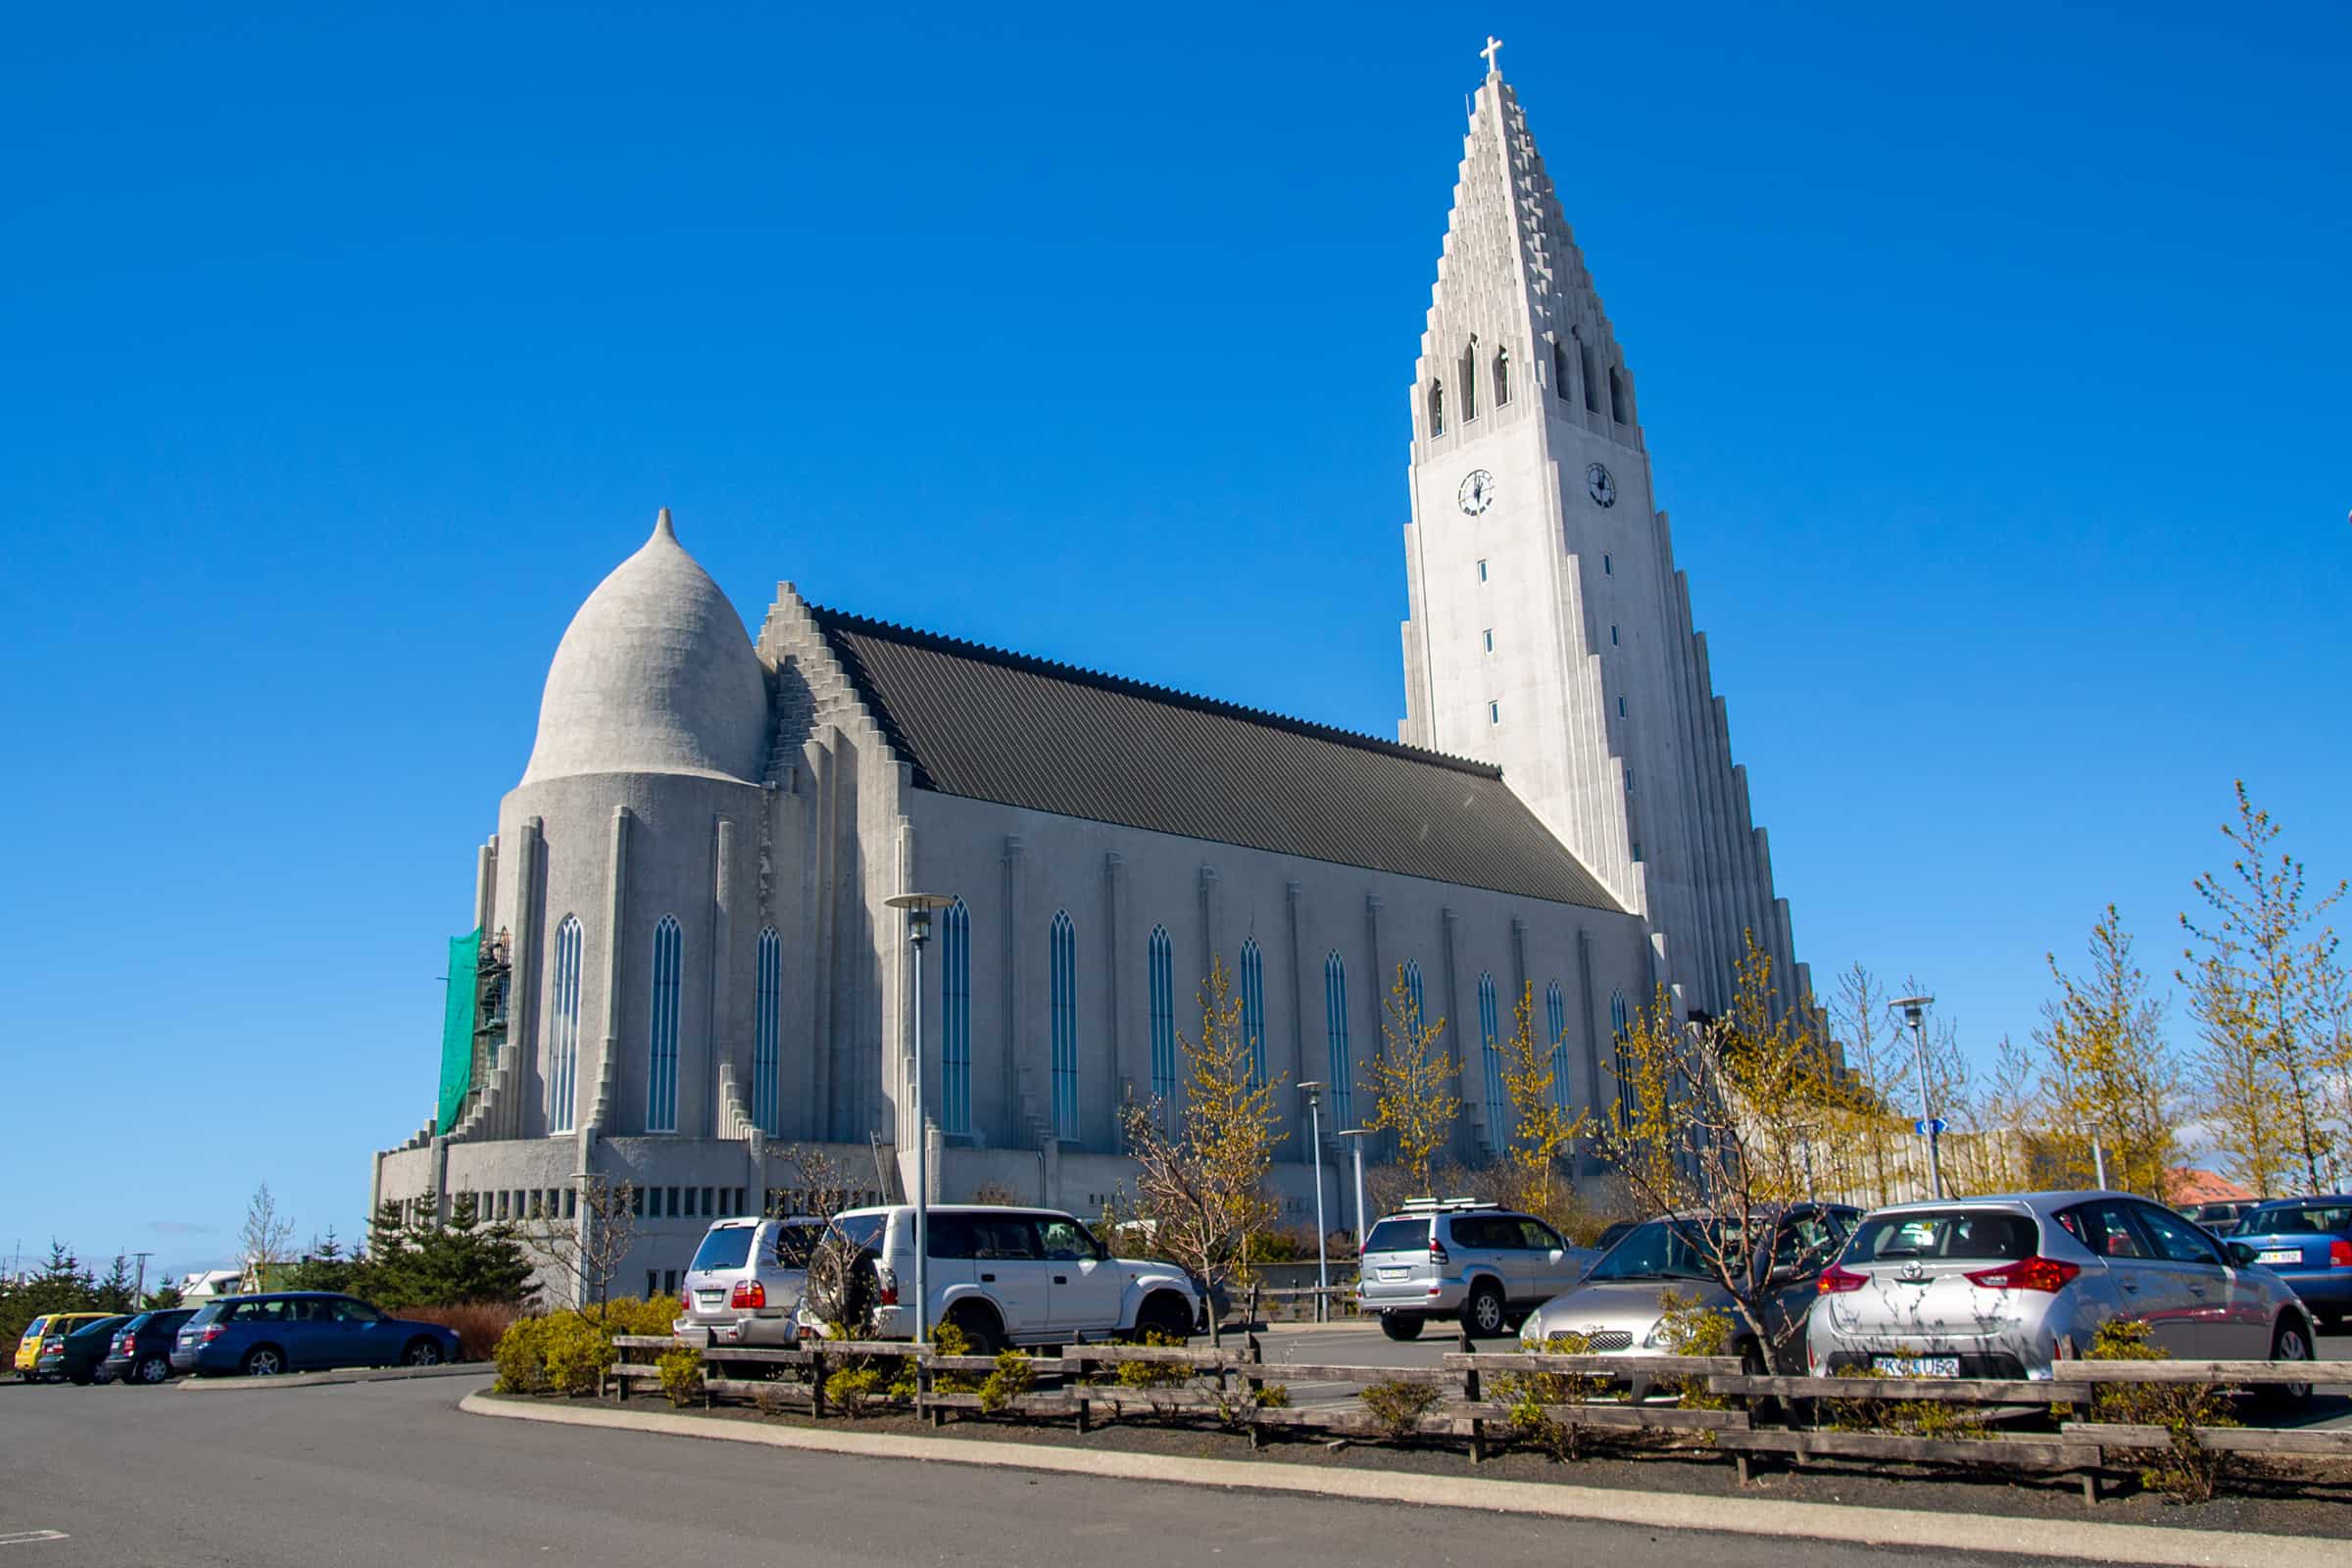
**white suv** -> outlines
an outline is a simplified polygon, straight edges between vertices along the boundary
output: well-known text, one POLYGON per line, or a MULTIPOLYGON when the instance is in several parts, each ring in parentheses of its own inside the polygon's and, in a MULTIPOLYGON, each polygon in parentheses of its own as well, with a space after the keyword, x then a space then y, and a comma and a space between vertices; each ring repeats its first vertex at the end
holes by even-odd
MULTIPOLYGON (((1201 1298, 1184 1269, 1172 1263, 1111 1257, 1086 1225, 1065 1212, 988 1205, 938 1205, 928 1208, 928 1322, 957 1325, 977 1354, 992 1354, 1009 1345, 1061 1345, 1155 1332, 1179 1343, 1199 1329, 1201 1298)), ((833 1222, 842 1236, 859 1248, 858 1285, 869 1288, 874 1336, 881 1339, 912 1337, 911 1292, 914 1286, 913 1208, 908 1204, 844 1210, 833 1222)), ((829 1331, 806 1305, 800 1315, 801 1333, 813 1338, 829 1331)))

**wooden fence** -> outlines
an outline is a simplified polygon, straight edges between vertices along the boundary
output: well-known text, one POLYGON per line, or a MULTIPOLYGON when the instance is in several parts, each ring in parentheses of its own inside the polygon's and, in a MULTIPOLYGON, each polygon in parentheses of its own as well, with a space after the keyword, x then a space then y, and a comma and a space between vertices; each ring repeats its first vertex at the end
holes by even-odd
MULTIPOLYGON (((1775 1456, 1798 1465, 1814 1457, 1966 1466, 2080 1477, 2085 1503, 2094 1502, 2115 1456, 2169 1447, 2176 1439, 2168 1428, 2057 1418, 2052 1405, 2092 1409, 2095 1390, 2128 1385, 2181 1385, 2256 1391, 2312 1382, 2319 1391, 2352 1393, 2352 1365, 2331 1378, 2330 1363, 2257 1361, 2075 1361, 2062 1363, 2056 1381, 1770 1376, 1745 1375, 1737 1357, 1474 1352, 1464 1345, 1432 1368, 1265 1361, 1254 1334, 1224 1349, 1086 1344, 1027 1358, 1035 1387, 997 1401, 998 1414, 1023 1419, 1069 1419, 1083 1433, 1107 1420, 1212 1418, 1247 1433, 1253 1448, 1287 1431, 1358 1439, 1404 1437, 1461 1444, 1475 1465, 1514 1439, 1514 1401, 1493 1380, 1560 1374, 1592 1388, 1637 1380, 1720 1396, 1721 1408, 1626 1400, 1612 1396, 1537 1406, 1545 1422, 1618 1435, 1641 1434, 1730 1458, 1742 1485, 1756 1456, 1775 1456), (1927 1402, 1981 1407, 1980 1414, 2041 1416, 2048 1431, 1984 1430, 1972 1437, 1927 1437, 1803 1424, 1796 1418, 1818 1401, 1927 1402), (1297 1385, 1423 1385, 1437 1392, 1426 1411, 1385 1421, 1359 1399, 1299 1407, 1261 1403, 1260 1390, 1297 1385), (1138 1362, 1190 1369, 1183 1382, 1151 1388, 1097 1381, 1138 1362)), ((913 1357, 915 1393, 911 1401, 871 1397, 872 1406, 911 1410, 935 1426, 983 1409, 979 1394, 936 1387, 943 1373, 980 1377, 998 1368, 993 1356, 945 1356, 899 1342, 834 1342, 790 1348, 723 1348, 706 1351, 710 1361, 776 1368, 773 1382, 705 1376, 702 1398, 804 1409, 818 1420, 843 1413, 825 1390, 831 1373, 884 1359, 898 1368, 913 1357)), ((2352 1428, 2197 1427, 2193 1442, 2216 1452, 2340 1462, 2352 1482, 2352 1428)), ((693 1344, 667 1337, 623 1335, 606 1389, 620 1399, 662 1376, 652 1357, 693 1344)))

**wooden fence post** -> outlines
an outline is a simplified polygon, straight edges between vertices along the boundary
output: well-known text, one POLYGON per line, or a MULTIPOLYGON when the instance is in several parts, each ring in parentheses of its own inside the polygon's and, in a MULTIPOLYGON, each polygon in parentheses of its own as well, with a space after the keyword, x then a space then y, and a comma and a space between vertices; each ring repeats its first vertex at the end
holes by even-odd
POLYGON ((825 1360, 823 1350, 812 1344, 810 1354, 811 1386, 811 1420, 823 1420, 825 1412, 825 1360))
MULTIPOLYGON (((1485 1424, 1483 1419, 1473 1416, 1470 1421, 1469 1447, 1470 1462, 1475 1466, 1482 1465, 1486 1458, 1485 1424)), ((1474 1365, 1465 1369, 1463 1375, 1464 1399, 1467 1403, 1476 1404, 1482 1399, 1482 1375, 1474 1365)), ((1460 1343, 1465 1354, 1471 1353, 1466 1314, 1460 1336, 1460 1343)))

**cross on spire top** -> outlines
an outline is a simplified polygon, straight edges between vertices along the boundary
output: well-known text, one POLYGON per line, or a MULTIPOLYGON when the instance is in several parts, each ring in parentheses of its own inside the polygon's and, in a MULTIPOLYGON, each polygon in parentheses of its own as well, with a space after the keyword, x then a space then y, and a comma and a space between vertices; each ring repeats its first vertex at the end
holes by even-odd
POLYGON ((1486 59, 1490 74, 1498 74, 1498 67, 1496 57, 1503 44, 1501 40, 1490 34, 1486 41, 1486 47, 1478 52, 1486 59))

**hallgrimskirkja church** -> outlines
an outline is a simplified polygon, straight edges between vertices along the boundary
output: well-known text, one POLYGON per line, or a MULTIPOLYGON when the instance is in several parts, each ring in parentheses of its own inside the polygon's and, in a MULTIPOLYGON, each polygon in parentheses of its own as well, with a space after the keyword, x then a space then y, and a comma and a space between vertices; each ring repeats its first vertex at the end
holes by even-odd
MULTIPOLYGON (((530 758, 477 856, 471 934, 454 943, 438 1102, 413 1138, 375 1155, 370 1204, 473 1200, 487 1217, 575 1226, 595 1182, 636 1185, 636 1245, 611 1289, 671 1291, 709 1219, 788 1201, 802 1175, 783 1150, 817 1148, 878 1194, 908 1192, 918 1138, 936 1200, 991 1190, 1089 1214, 1128 1184, 1120 1106, 1178 1093, 1178 1032, 1197 1029, 1200 979, 1222 957, 1269 1080, 1323 1082, 1325 1210, 1343 1224, 1341 1131, 1372 1116, 1366 1074, 1399 970, 1460 1066, 1456 1158, 1477 1165, 1508 1138, 1498 1049, 1525 989, 1571 1109, 1615 1098, 1613 1032, 1664 983, 1686 1010, 1724 1010, 1745 933, 1806 991, 1663 514, 1655 507, 1634 378, 1514 95, 1491 62, 1473 104, 1412 387, 1403 715, 1396 740, 1373 738, 907 628, 778 590, 754 635, 663 514, 579 609, 552 657, 530 758), (905 917, 884 901, 914 890, 945 895, 922 964, 922 1119, 914 1112, 913 986, 905 917)), ((1307 1105, 1288 1092, 1275 1184, 1291 1215, 1314 1212, 1307 1105)))

